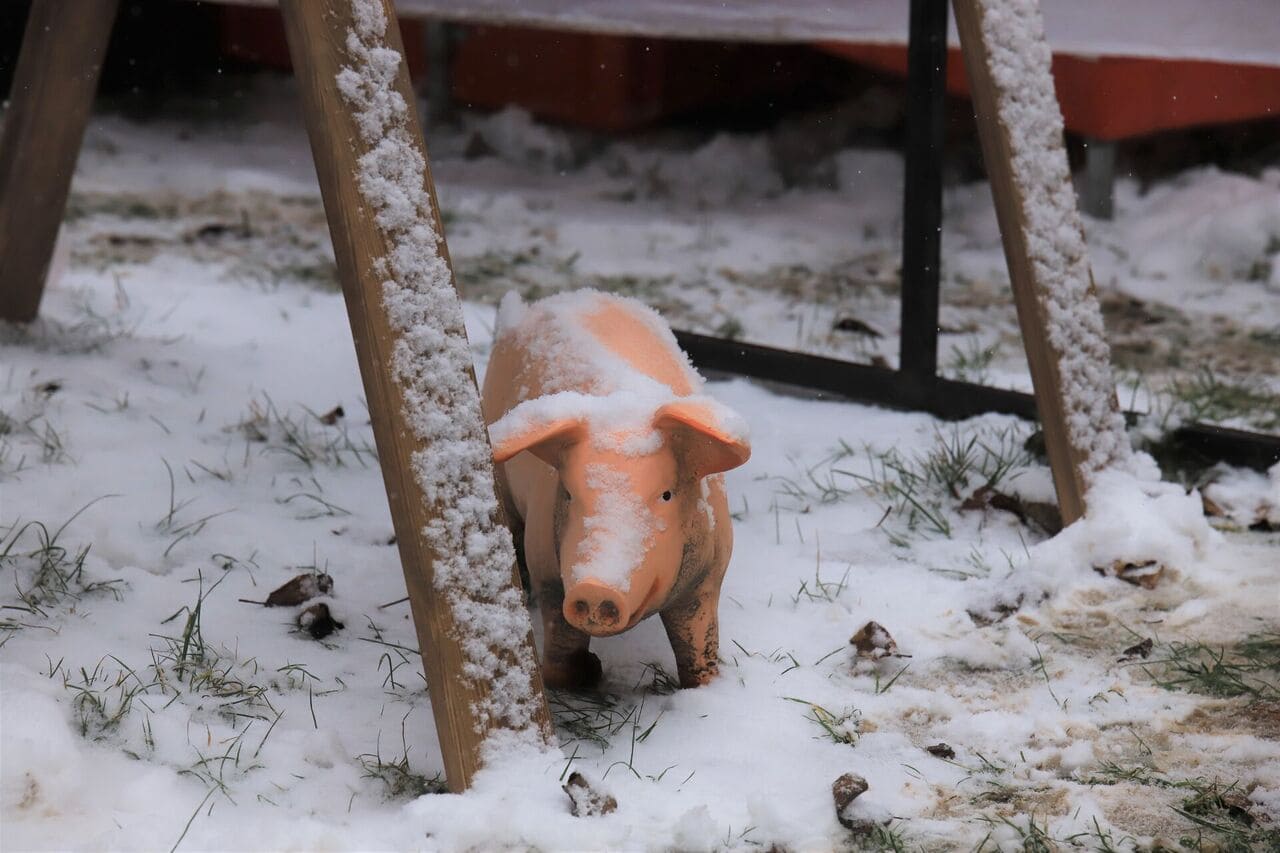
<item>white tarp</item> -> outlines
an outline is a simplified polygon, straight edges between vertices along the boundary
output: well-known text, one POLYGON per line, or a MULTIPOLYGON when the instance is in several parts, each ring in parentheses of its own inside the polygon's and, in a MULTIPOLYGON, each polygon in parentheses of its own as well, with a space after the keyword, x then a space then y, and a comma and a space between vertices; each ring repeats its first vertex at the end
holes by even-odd
MULTIPOLYGON (((479 23, 500 23, 623 34, 712 39, 785 42, 832 41, 902 43, 906 41, 909 1, 905 0, 395 0, 398 11, 405 17, 426 16, 479 23)), ((1280 66, 1280 0, 1044 0, 1047 35, 1055 52, 1079 55, 1117 55, 1199 59, 1280 66)), ((274 5, 274 0, 229 0, 246 5, 274 5)), ((949 36, 956 43, 954 23, 949 36)))

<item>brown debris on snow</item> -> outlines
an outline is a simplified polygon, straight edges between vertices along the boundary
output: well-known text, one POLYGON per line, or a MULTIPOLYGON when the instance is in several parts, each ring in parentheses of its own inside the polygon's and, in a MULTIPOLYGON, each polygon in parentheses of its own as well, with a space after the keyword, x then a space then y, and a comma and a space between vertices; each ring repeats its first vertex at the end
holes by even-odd
POLYGON ((264 605, 270 607, 281 606, 295 606, 318 596, 329 594, 333 588, 333 578, 326 573, 305 573, 295 577, 269 594, 264 605))
POLYGON ((1209 497, 1202 490, 1201 497, 1203 510, 1206 517, 1215 518, 1227 517, 1227 513, 1219 504, 1209 497))
POLYGON ((1019 594, 1013 602, 1000 602, 985 610, 968 609, 966 612, 977 627, 986 627, 1002 621, 1017 611, 1023 604, 1024 596, 1019 594))
POLYGON ((863 777, 847 772, 834 781, 832 785, 832 792, 838 821, 846 828, 858 832, 869 832, 874 826, 874 822, 863 819, 855 819, 848 817, 846 813, 848 808, 855 800, 869 789, 869 785, 863 777))
POLYGON ((1012 513, 1023 524, 1033 523, 1050 535, 1056 535, 1063 528, 1061 514, 1056 504, 1046 502, 1026 501, 1018 497, 1000 492, 987 484, 975 490, 971 496, 964 500, 960 506, 961 510, 995 509, 1012 513))
POLYGON ((617 808, 617 800, 612 796, 596 790, 580 772, 573 772, 563 786, 563 790, 569 796, 571 814, 578 817, 598 816, 613 813, 617 808))
POLYGON ((939 743, 925 747, 925 751, 931 755, 940 759, 951 760, 955 758, 955 754, 954 749, 945 743, 939 743))
POLYGON ((345 625, 333 618, 327 604, 323 603, 317 603, 305 609, 298 615, 297 623, 300 628, 307 631, 316 640, 324 639, 336 630, 344 629, 345 625))
POLYGON ((1135 586, 1139 586, 1149 590, 1154 589, 1164 575, 1165 567, 1154 560, 1146 561, 1139 563, 1132 563, 1118 560, 1105 567, 1094 566, 1094 570, 1099 574, 1119 579, 1135 586))
POLYGON ((1280 509, 1272 507, 1265 503, 1260 506, 1256 520, 1249 526, 1249 530, 1255 532, 1275 532, 1280 531, 1280 509))
POLYGON ((869 621, 851 637, 850 644, 854 646, 858 657, 873 660, 878 660, 885 657, 899 656, 898 648, 895 641, 886 629, 875 621, 869 621))
POLYGON ((1147 659, 1153 648, 1153 640, 1149 637, 1140 642, 1124 650, 1117 662, 1126 662, 1138 658, 1147 659))
POLYGON ((837 319, 833 325, 833 330, 840 331, 849 332, 874 338, 881 338, 882 334, 878 331, 863 321, 850 315, 846 315, 837 319))
POLYGON ((345 411, 341 405, 337 405, 327 413, 316 416, 320 423, 331 426, 336 424, 339 420, 345 417, 345 411))

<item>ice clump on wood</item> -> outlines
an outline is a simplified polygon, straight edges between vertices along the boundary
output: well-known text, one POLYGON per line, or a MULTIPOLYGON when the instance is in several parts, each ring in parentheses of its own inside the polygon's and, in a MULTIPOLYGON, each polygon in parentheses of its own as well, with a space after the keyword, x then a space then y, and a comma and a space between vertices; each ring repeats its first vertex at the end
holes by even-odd
POLYGON ((361 139, 369 150, 359 158, 358 187, 392 245, 376 271, 384 277, 383 298, 395 335, 391 367, 403 394, 407 418, 422 448, 413 454, 412 471, 427 500, 439 509, 423 533, 433 553, 433 585, 447 603, 463 658, 463 674, 483 697, 474 709, 481 726, 536 731, 540 702, 533 689, 534 661, 503 652, 524 647, 532 629, 521 591, 511 583, 515 556, 511 536, 499 518, 491 462, 462 314, 447 263, 441 254, 430 195, 425 185, 426 161, 413 142, 411 111, 395 86, 402 56, 386 45, 387 18, 378 0, 352 0, 353 24, 345 46, 354 63, 337 74, 338 88, 353 109, 361 139))
POLYGON ((984 42, 987 46, 995 86, 998 117, 1009 135, 1013 176, 1024 195, 1025 237, 1046 317, 1046 328, 1060 378, 1068 435, 1072 446, 1082 453, 1081 473, 1091 483, 1092 473, 1114 465, 1127 465, 1130 453, 1123 420, 1116 405, 1110 358, 1099 302, 1095 294, 1063 140, 1063 122, 1053 86, 1051 57, 1038 0, 981 0, 980 9, 984 42))

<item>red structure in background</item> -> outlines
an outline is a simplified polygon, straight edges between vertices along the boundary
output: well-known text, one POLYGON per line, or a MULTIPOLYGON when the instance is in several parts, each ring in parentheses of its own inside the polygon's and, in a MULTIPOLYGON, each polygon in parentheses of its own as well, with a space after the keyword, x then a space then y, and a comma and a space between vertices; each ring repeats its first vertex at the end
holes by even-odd
MULTIPOLYGON (((730 103, 745 96, 784 91, 803 78, 803 50, 797 47, 715 43, 576 33, 517 27, 474 26, 458 44, 450 67, 452 95, 457 103, 493 110, 514 103, 545 119, 606 131, 631 130, 706 104, 730 103)), ((1058 54, 1052 66, 1067 130, 1096 140, 1115 141, 1167 130, 1280 116, 1280 67, 1188 60, 1167 60, 1139 57, 1086 57, 1058 54)), ((282 26, 276 10, 232 7, 220 9, 223 51, 230 57, 282 69, 290 67, 282 26)), ((821 43, 821 51, 879 70, 905 77, 908 62, 905 44, 821 43)), ((416 77, 427 69, 423 21, 401 21, 408 63, 416 77)), ((958 49, 951 48, 947 65, 947 90, 952 95, 968 97, 968 83, 958 49)))
MULTIPOLYGON (((451 96, 456 103, 489 110, 515 104, 543 119, 604 131, 626 131, 652 124, 664 118, 710 104, 725 104, 764 93, 785 91, 800 80, 813 55, 801 46, 745 44, 613 36, 517 27, 468 26, 464 37, 454 48, 449 70, 451 96)), ((222 53, 232 59, 282 70, 291 68, 279 13, 273 9, 225 7, 218 9, 222 53)), ((415 79, 422 80, 428 72, 424 21, 400 20, 408 65, 415 79)))
MULTIPOLYGON (((280 70, 288 70, 292 68, 283 24, 279 11, 271 8, 220 7, 218 21, 222 53, 232 59, 280 70)), ((402 19, 400 23, 406 59, 412 75, 416 78, 426 72, 426 62, 422 22, 402 19)))
POLYGON ((797 45, 770 45, 613 36, 517 27, 470 26, 456 48, 451 70, 453 98, 460 104, 493 109, 513 103, 541 118, 604 131, 632 130, 701 106, 732 104, 745 98, 789 91, 802 82, 813 65, 813 53, 797 45))
MULTIPOLYGON (((1053 58, 1055 85, 1068 131, 1099 140, 1114 141, 1166 130, 1280 116, 1280 68, 1206 61, 1121 57, 1086 58, 1060 54, 1053 58)), ((906 49, 900 46, 823 43, 820 49, 871 67, 905 76, 907 66, 906 49)), ((947 93, 967 97, 970 89, 958 48, 948 51, 947 93)))

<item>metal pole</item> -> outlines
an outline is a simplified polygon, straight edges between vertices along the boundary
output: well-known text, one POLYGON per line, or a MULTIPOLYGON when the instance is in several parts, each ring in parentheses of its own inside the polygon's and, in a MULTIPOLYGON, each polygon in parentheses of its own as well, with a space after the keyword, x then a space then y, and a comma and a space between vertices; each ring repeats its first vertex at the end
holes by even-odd
POLYGON ((901 292, 900 369, 910 383, 923 387, 933 383, 937 368, 937 353, 942 205, 942 156, 945 138, 946 37, 948 25, 947 0, 911 0, 910 15, 905 152, 901 292))
POLYGON ((1080 206, 1083 211, 1092 217, 1109 220, 1113 215, 1114 182, 1115 178, 1116 142, 1098 139, 1085 138, 1085 164, 1081 185, 1080 206))

